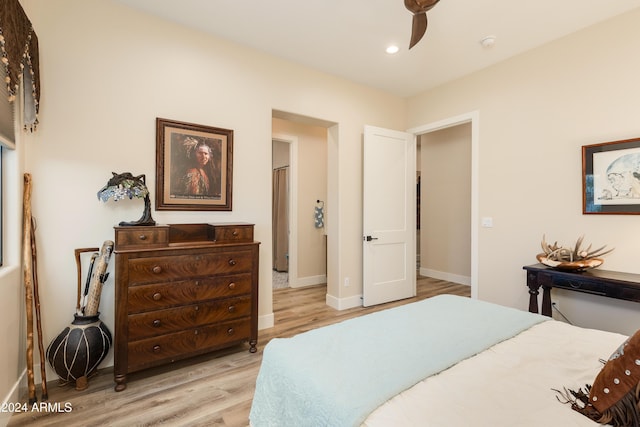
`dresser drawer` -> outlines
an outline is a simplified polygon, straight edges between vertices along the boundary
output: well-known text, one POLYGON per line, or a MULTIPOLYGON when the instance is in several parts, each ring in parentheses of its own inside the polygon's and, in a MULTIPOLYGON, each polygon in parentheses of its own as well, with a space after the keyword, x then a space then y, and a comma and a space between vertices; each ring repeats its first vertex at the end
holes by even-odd
POLYGON ((248 317, 251 313, 251 300, 249 296, 245 296, 212 301, 173 308, 129 315, 128 319, 129 331, 129 340, 135 340, 202 326, 217 322, 222 322, 243 317, 248 317))
POLYGON ((128 288, 128 314, 160 309, 183 304, 187 304, 207 300, 249 294, 252 289, 252 277, 250 273, 243 273, 238 275, 218 276, 214 277, 165 283, 133 286, 128 288))
POLYGON ((169 240, 169 227, 156 226, 152 227, 137 226, 135 227, 115 227, 115 246, 119 249, 134 247, 139 248, 166 246, 169 240))
POLYGON ((156 365, 159 361, 172 362, 179 359, 230 345, 232 343, 240 343, 248 339, 250 335, 250 323, 245 318, 232 321, 203 327, 141 340, 128 343, 128 362, 129 370, 133 371, 156 365))
POLYGON ((233 225, 216 225, 214 228, 214 240, 218 243, 249 242, 253 242, 253 225, 241 225, 235 224, 233 225))
POLYGON ((253 259, 251 251, 245 250, 243 251, 211 252, 205 252, 186 255, 180 255, 130 259, 128 265, 129 285, 134 286, 138 284, 184 279, 185 277, 194 278, 200 278, 214 275, 247 272, 251 271, 253 259))

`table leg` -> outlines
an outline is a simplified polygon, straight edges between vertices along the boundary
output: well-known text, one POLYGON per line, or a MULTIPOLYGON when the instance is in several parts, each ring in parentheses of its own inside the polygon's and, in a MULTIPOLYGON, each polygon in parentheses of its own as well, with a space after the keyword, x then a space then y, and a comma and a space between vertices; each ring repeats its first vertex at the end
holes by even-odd
POLYGON ((544 285, 542 286, 543 290, 542 311, 542 315, 548 316, 550 317, 552 316, 551 291, 551 287, 549 286, 544 285))
POLYGON ((530 296, 529 301, 529 312, 535 313, 539 313, 538 303, 538 299, 539 291, 540 286, 537 281, 537 274, 531 272, 527 273, 527 285, 529 288, 529 292, 530 296))

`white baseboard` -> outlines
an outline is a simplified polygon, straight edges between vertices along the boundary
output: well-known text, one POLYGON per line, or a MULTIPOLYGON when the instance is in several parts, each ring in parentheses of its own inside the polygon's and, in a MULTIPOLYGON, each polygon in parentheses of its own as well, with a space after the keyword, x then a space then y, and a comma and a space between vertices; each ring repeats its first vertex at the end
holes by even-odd
POLYGON ((443 280, 455 283, 464 285, 471 286, 471 276, 464 276, 425 268, 419 268, 419 275, 424 276, 431 277, 436 279, 443 280))
MULTIPOLYGON (((12 414, 10 412, 6 412, 2 411, 4 412, 0 412, 0 426, 2 427, 6 427, 8 424, 10 420, 12 414)), ((8 400, 3 402, 3 405, 10 402, 15 402, 15 400, 8 400)))
POLYGON ((269 313, 271 314, 259 316, 258 321, 258 328, 259 330, 271 328, 274 326, 274 313, 269 313))
POLYGON ((331 295, 327 294, 326 297, 326 304, 331 307, 337 310, 344 310, 356 307, 362 307, 362 295, 356 295, 351 297, 343 298, 337 298, 331 295))
MULTIPOLYGON (((2 403, 3 409, 8 404, 20 402, 21 389, 26 389, 26 368, 19 377, 5 398, 2 403)), ((4 427, 8 425, 10 419, 12 414, 11 412, 0 411, 0 426, 4 427)))
POLYGON ((315 276, 300 277, 296 279, 294 284, 290 279, 289 287, 293 288, 299 288, 303 287, 316 285, 323 284, 327 283, 326 275, 319 275, 315 276))

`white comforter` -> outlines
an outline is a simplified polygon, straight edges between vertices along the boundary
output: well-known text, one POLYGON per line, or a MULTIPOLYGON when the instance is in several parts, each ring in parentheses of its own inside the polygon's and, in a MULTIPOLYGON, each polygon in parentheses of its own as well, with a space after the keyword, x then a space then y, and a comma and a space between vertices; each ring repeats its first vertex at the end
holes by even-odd
POLYGON ((619 334, 580 328, 557 321, 549 321, 536 325, 513 338, 498 344, 438 374, 426 379, 388 401, 371 414, 362 425, 367 427, 410 426, 482 427, 489 426, 519 427, 530 426, 550 427, 593 426, 599 425, 557 401, 555 389, 569 388, 575 390, 592 383, 602 366, 600 359, 606 360, 627 337, 619 334))

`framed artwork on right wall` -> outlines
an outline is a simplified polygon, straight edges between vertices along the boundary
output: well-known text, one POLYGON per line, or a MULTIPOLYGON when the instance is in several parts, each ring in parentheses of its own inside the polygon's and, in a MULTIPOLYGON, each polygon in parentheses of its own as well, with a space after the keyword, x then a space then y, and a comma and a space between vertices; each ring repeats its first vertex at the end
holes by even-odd
POLYGON ((640 214, 640 138, 630 139, 582 146, 583 214, 640 214))

